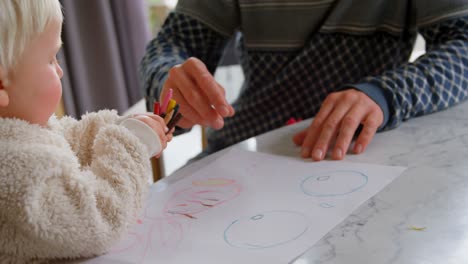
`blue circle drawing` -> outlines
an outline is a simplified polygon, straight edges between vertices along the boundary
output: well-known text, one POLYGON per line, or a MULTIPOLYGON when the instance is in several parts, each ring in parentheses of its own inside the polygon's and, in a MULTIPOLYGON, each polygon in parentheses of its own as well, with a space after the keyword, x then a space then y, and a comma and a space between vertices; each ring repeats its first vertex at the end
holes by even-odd
POLYGON ((320 203, 319 206, 323 208, 332 208, 335 206, 329 203, 323 202, 325 203, 320 203))
POLYGON ((227 244, 233 247, 248 249, 262 249, 275 247, 294 241, 303 235, 308 229, 308 224, 309 222, 306 216, 302 213, 290 211, 270 211, 261 213, 243 218, 238 219, 232 222, 224 231, 224 239, 227 244))
POLYGON ((259 214, 254 216, 253 216, 249 219, 254 220, 259 220, 263 218, 263 214, 259 214))
POLYGON ((368 180, 368 176, 360 172, 348 170, 343 170, 341 171, 335 171, 327 173, 323 175, 317 175, 311 176, 303 180, 301 184, 301 190, 306 194, 310 196, 321 197, 329 197, 346 195, 354 192, 362 188, 367 184, 368 180))

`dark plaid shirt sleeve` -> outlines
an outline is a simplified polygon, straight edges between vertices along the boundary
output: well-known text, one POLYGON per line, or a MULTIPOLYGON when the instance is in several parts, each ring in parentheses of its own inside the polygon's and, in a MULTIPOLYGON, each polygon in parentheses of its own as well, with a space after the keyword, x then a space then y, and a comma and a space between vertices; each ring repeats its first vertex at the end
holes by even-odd
POLYGON ((161 90, 171 68, 176 65, 180 64, 190 57, 196 57, 205 63, 209 71, 213 73, 223 52, 225 46, 228 40, 227 36, 222 35, 199 22, 183 14, 177 13, 170 13, 157 36, 147 46, 145 55, 142 60, 140 66, 140 74, 148 110, 152 110, 153 101, 158 99, 161 90))
MULTIPOLYGON (((426 42, 426 54, 422 56, 413 63, 409 63, 394 70, 387 71, 379 76, 365 78, 363 82, 355 86, 368 91, 372 88, 383 90, 383 95, 388 103, 387 109, 383 107, 385 118, 385 122, 381 129, 390 129, 398 126, 401 122, 414 117, 445 109, 466 99, 468 94, 468 17, 449 20, 418 29, 426 42)), ((377 96, 369 95, 379 102, 378 91, 377 96)))

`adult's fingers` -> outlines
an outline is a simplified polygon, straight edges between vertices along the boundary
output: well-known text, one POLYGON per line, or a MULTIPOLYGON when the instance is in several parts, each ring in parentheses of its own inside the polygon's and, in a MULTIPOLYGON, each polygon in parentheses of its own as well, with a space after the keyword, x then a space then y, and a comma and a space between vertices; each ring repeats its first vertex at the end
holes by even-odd
POLYGON ((177 126, 182 128, 187 129, 191 128, 196 124, 198 123, 195 123, 188 119, 184 117, 177 123, 177 126))
POLYGON ((207 96, 194 79, 194 77, 204 73, 198 73, 199 68, 183 66, 190 63, 188 62, 183 65, 173 67, 170 71, 168 81, 165 85, 171 84, 177 97, 174 97, 175 101, 180 100, 179 104, 181 113, 189 120, 192 122, 200 124, 204 126, 210 126, 216 129, 222 128, 224 124, 223 117, 214 109, 207 96))
POLYGON ((358 137, 354 145, 353 149, 354 153, 359 154, 363 152, 367 147, 373 138, 379 126, 382 124, 383 120, 383 114, 379 107, 379 109, 370 113, 366 118, 363 123, 363 128, 358 137))
MULTIPOLYGON (((330 94, 324 101, 321 106, 319 111, 312 122, 308 128, 305 136, 302 143, 301 156, 304 158, 308 158, 312 156, 312 151, 315 144, 321 132, 323 124, 333 110, 336 102, 337 98, 336 94, 330 94)), ((315 156, 321 156, 323 153, 315 153, 315 156)))
MULTIPOLYGON (((184 97, 181 93, 179 89, 174 89, 174 91, 173 96, 179 105, 179 111, 182 115, 183 113, 183 118, 179 123, 178 125, 185 128, 189 128, 193 126, 195 124, 199 124, 203 125, 208 122, 189 104, 189 103, 184 97)), ((172 85, 176 88, 178 86, 172 85)))
POLYGON ((334 148, 332 154, 332 158, 336 160, 341 160, 345 155, 348 149, 354 135, 361 122, 368 113, 365 105, 356 102, 347 114, 343 117, 334 148))
POLYGON ((176 91, 181 97, 185 99, 183 106, 183 115, 190 108, 190 112, 196 112, 207 124, 203 125, 207 125, 215 123, 217 119, 222 119, 212 107, 206 95, 196 82, 193 81, 192 77, 201 73, 195 71, 189 71, 183 66, 176 66, 171 69, 169 74, 172 82, 176 85, 176 91))
MULTIPOLYGON (((167 79, 164 85, 163 91, 162 91, 160 96, 161 100, 165 97, 169 89, 173 89, 173 99, 176 100, 179 105, 179 112, 183 114, 184 118, 179 122, 179 126, 186 128, 190 128, 195 124, 199 124, 204 125, 202 124, 208 123, 202 116, 198 114, 197 110, 191 106, 187 100, 184 97, 181 90, 186 89, 188 86, 181 87, 177 85, 175 81, 178 77, 174 77, 174 71, 172 71, 172 76, 167 79)), ((190 90, 193 87, 189 87, 190 90)))
POLYGON ((188 72, 191 78, 194 79, 198 86, 203 92, 206 96, 210 105, 223 117, 229 116, 231 112, 230 106, 226 99, 224 90, 215 80, 212 75, 208 70, 203 62, 197 59, 192 57, 187 60, 182 66, 186 72, 188 72))
POLYGON ((302 145, 307 134, 307 129, 304 130, 294 135, 292 141, 293 139, 293 141, 297 146, 301 146, 302 145))
MULTIPOLYGON (((231 104, 228 103, 227 107, 228 109, 228 115, 226 116, 231 117, 235 114, 235 111, 231 104)), ((221 89, 223 91, 224 97, 226 97, 225 94, 226 94, 225 91, 224 87, 223 87, 218 83, 216 82, 220 90, 221 89)))
POLYGON ((351 107, 351 102, 347 101, 341 101, 340 103, 335 105, 333 110, 327 118, 323 122, 320 133, 312 151, 312 159, 319 161, 325 158, 325 154, 326 154, 329 147, 333 142, 337 134, 343 118, 350 109, 351 107))

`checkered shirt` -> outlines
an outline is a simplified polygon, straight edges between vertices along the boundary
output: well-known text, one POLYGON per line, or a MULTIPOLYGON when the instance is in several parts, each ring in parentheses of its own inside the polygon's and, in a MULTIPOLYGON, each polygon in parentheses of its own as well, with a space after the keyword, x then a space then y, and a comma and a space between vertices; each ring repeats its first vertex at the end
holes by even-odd
MULTIPOLYGON (((350 87, 362 90, 378 103, 384 111, 385 121, 379 130, 395 128, 403 121, 447 108, 464 100, 468 94, 468 17, 447 20, 417 29, 426 41, 426 54, 412 63, 407 62, 411 53, 415 38, 415 33, 405 38, 379 31, 369 35, 353 35, 342 33, 315 33, 309 38, 304 47, 298 50, 272 51, 264 51, 246 48, 241 36, 238 43, 238 49, 245 79, 240 96, 233 105, 236 111, 236 115, 225 120, 225 127, 216 131, 209 131, 208 140, 211 151, 215 151, 243 140, 285 125, 286 121, 291 118, 311 118, 317 113, 324 98, 331 92, 350 87)), ((142 61, 141 73, 148 106, 157 98, 170 68, 185 61, 189 57, 196 57, 203 61, 211 72, 215 71, 228 38, 195 19, 181 13, 171 13, 157 37, 149 43, 146 54, 142 61)))

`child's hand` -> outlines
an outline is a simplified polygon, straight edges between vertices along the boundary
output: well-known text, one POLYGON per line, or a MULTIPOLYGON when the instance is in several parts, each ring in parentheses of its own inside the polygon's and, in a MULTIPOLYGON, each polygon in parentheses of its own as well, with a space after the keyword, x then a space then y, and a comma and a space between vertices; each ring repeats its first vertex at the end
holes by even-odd
POLYGON ((168 129, 164 121, 164 119, 157 115, 149 113, 146 113, 142 114, 136 114, 132 116, 134 118, 148 125, 159 137, 162 146, 162 150, 154 156, 157 158, 159 158, 163 150, 167 147, 167 143, 171 141, 173 136, 174 128, 166 134, 166 133, 168 129))

